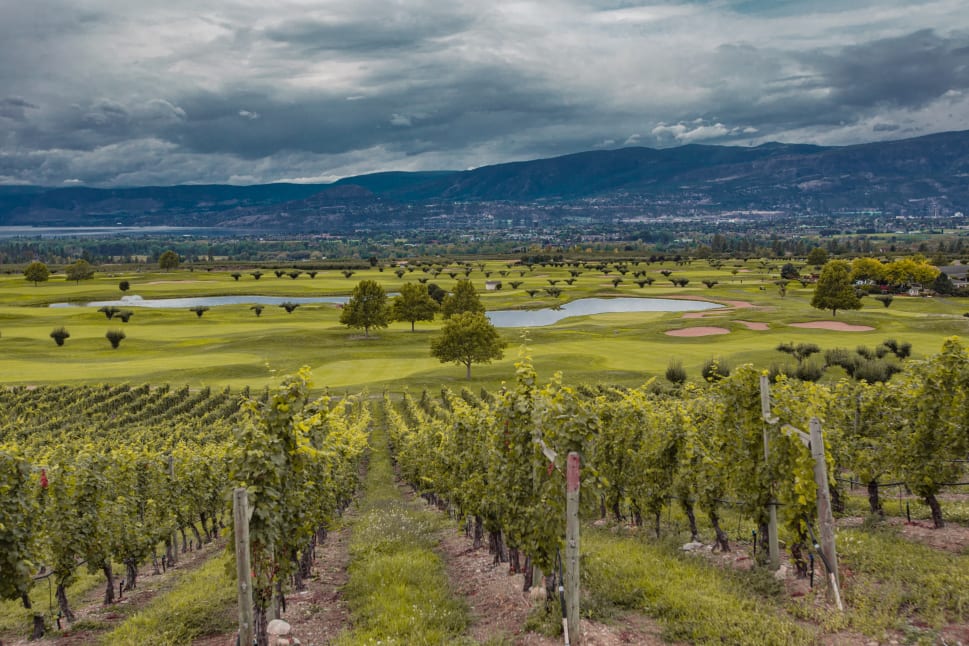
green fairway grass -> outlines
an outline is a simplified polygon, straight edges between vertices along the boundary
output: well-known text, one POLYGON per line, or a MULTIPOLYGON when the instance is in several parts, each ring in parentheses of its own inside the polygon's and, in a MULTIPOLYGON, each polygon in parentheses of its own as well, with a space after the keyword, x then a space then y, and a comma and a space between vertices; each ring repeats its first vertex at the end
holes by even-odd
MULTIPOLYGON (((128 324, 108 319, 94 307, 48 308, 47 304, 120 299, 119 280, 130 281, 129 295, 154 298, 250 294, 299 297, 348 295, 360 279, 376 280, 391 294, 405 282, 424 277, 449 291, 457 282, 444 272, 435 278, 419 270, 396 277, 393 268, 358 270, 348 279, 335 270, 321 271, 316 277, 278 278, 268 269, 257 282, 245 269, 237 282, 228 271, 99 271, 94 279, 75 284, 58 275, 36 286, 16 274, 0 277, 0 383, 168 382, 201 385, 262 386, 307 364, 312 368, 316 385, 353 391, 365 387, 395 389, 467 385, 462 366, 440 364, 429 355, 429 344, 442 322, 418 323, 414 333, 406 322, 371 331, 370 339, 339 324, 339 306, 328 304, 306 304, 289 314, 279 307, 267 304, 258 318, 247 305, 213 306, 200 318, 186 309, 127 308, 135 313, 128 324), (63 347, 57 347, 48 334, 61 325, 72 334, 63 347), (118 349, 112 349, 104 334, 114 328, 127 334, 118 349)), ((579 298, 613 296, 704 299, 728 305, 735 301, 746 301, 755 307, 706 312, 702 318, 687 318, 681 313, 614 313, 566 318, 555 325, 526 329, 528 344, 540 374, 562 371, 567 382, 634 384, 662 375, 671 361, 680 361, 691 379, 698 379, 702 364, 715 356, 732 366, 750 362, 762 367, 790 363, 790 358, 774 349, 780 343, 816 342, 821 348, 875 346, 888 338, 911 343, 915 357, 938 352, 944 337, 969 332, 969 302, 963 299, 897 296, 889 308, 868 297, 861 310, 832 313, 809 307, 813 287, 791 282, 783 299, 760 263, 751 260, 742 273, 732 274, 739 260, 717 269, 700 260, 686 266, 669 263, 636 266, 656 281, 640 289, 631 273, 615 288, 610 281, 619 274, 585 270, 572 287, 559 282, 564 294, 556 299, 542 293, 531 299, 524 290, 548 288, 548 281, 569 279, 569 267, 535 267, 520 278, 517 269, 500 278, 506 262, 490 261, 485 268, 504 284, 501 291, 486 291, 484 274, 476 266, 470 277, 488 310, 550 307, 579 298), (865 333, 793 328, 790 323, 831 320, 875 328, 865 333), (728 328, 729 334, 697 337, 671 337, 666 331, 701 326, 728 328), (664 268, 691 282, 685 287, 674 286, 658 272, 664 268), (750 330, 737 321, 768 323, 768 331, 750 330), (711 290, 701 283, 706 278, 720 281, 711 290), (514 279, 523 283, 516 291, 508 283, 514 279)), ((473 367, 471 386, 493 388, 510 377, 523 330, 506 328, 500 331, 509 344, 503 360, 473 367)))

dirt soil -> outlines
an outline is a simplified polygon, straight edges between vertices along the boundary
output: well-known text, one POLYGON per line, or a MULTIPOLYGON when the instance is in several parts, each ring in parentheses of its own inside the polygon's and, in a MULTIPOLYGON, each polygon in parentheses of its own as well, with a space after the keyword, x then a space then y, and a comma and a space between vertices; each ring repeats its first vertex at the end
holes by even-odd
MULTIPOLYGON (((532 594, 523 593, 523 574, 510 574, 506 563, 495 566, 486 546, 475 550, 471 539, 458 532, 448 532, 443 535, 439 548, 455 593, 465 598, 471 611, 472 623, 468 633, 476 642, 483 642, 492 638, 505 637, 517 646, 560 646, 563 639, 523 631, 522 627, 532 605, 544 603, 544 592, 537 590, 532 594)), ((615 646, 623 644, 636 644, 646 646, 668 644, 660 638, 661 626, 646 617, 635 614, 627 614, 608 624, 582 620, 580 624, 584 646, 615 646)))
MULTIPOLYGON (((969 527, 948 523, 943 528, 935 529, 930 521, 919 521, 907 522, 904 518, 894 517, 886 517, 883 522, 886 526, 896 529, 901 536, 909 540, 937 549, 958 554, 965 553, 969 548, 969 527)), ((837 520, 838 526, 857 527, 862 525, 865 520, 861 517, 848 517, 837 520)))
MULTIPOLYGON (((103 606, 104 583, 100 583, 86 593, 81 601, 72 607, 78 622, 95 623, 99 626, 97 630, 73 630, 63 621, 64 631, 51 630, 42 640, 30 641, 25 638, 13 639, 5 635, 0 637, 0 642, 9 646, 71 646, 98 642, 102 635, 113 629, 139 610, 150 604, 154 597, 167 591, 174 583, 177 575, 198 568, 210 558, 222 552, 226 548, 223 539, 203 545, 202 549, 178 554, 178 561, 175 567, 157 575, 153 574, 151 565, 142 566, 135 590, 125 592, 123 597, 110 606, 103 606)), ((124 574, 123 570, 114 572, 117 586, 124 574)), ((40 604, 39 609, 46 610, 46 604, 40 604)))

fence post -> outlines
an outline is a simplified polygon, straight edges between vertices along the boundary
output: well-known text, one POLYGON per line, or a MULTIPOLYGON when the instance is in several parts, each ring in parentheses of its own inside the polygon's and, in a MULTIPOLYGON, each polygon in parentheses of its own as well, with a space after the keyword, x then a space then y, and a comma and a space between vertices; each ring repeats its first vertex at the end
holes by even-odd
MULTIPOLYGON (((771 489, 771 499, 769 503, 768 538, 768 551, 771 570, 778 570, 780 566, 780 557, 777 516, 777 502, 773 494, 773 483, 771 489)), ((765 424, 763 428, 764 460, 768 465, 770 453, 768 425, 774 426, 779 420, 771 415, 770 409, 769 380, 766 375, 761 375, 760 380, 762 415, 765 424)))
POLYGON ((244 646, 249 646, 254 643, 254 624, 251 563, 249 536, 249 509, 247 491, 244 487, 234 488, 233 504, 234 534, 238 584, 239 619, 239 645, 244 646))
POLYGON ((567 610, 568 643, 572 646, 578 646, 581 642, 579 629, 580 617, 580 585, 579 562, 580 555, 579 536, 579 494, 580 472, 580 455, 576 452, 569 452, 567 459, 567 496, 566 555, 565 579, 567 610))
POLYGON ((810 441, 812 457, 815 459, 814 472, 817 489, 818 522, 820 527, 821 539, 821 548, 825 558, 825 562, 839 609, 843 609, 840 597, 839 578, 834 529, 834 522, 831 507, 824 445, 821 424, 817 418, 811 418, 810 423, 810 441))

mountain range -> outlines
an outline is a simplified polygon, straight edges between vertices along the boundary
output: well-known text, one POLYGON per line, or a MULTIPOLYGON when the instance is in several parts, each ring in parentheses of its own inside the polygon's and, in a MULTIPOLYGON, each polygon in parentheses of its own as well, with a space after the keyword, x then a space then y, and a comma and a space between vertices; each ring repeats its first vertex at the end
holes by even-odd
POLYGON ((674 213, 680 210, 731 211, 739 209, 813 213, 865 209, 916 216, 927 210, 965 210, 969 204, 969 130, 901 140, 835 147, 770 142, 756 147, 692 145, 663 149, 636 147, 582 152, 558 157, 493 165, 465 171, 385 172, 345 178, 332 184, 194 185, 119 188, 0 186, 0 225, 66 226, 157 225, 302 230, 339 229, 369 223, 414 221, 431 204, 436 209, 455 204, 510 203, 545 208, 550 204, 591 205, 603 203, 626 205, 644 214, 674 213))

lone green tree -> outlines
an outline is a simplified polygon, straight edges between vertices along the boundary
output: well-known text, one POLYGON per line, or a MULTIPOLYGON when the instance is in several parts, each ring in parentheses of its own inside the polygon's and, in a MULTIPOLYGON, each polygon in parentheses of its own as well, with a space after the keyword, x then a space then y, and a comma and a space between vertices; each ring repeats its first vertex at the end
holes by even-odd
POLYGON ((449 319, 456 314, 464 312, 475 312, 483 314, 486 310, 470 280, 459 280, 456 284, 452 293, 445 297, 442 306, 442 314, 445 319, 449 319))
POLYGON ((482 312, 462 312, 454 315, 444 323, 441 336, 431 341, 431 355, 437 358, 443 363, 453 362, 465 366, 467 379, 471 380, 471 367, 473 363, 487 363, 503 357, 503 349, 507 344, 499 335, 496 329, 482 312))
POLYGON ((811 303, 812 307, 825 310, 830 309, 834 317, 839 309, 857 310, 861 308, 861 301, 855 291, 850 278, 851 266, 846 260, 832 260, 825 264, 820 274, 811 303))
POLYGON ((432 321, 439 308, 438 303, 430 296, 426 285, 417 283, 406 283, 401 287, 400 294, 393 299, 392 306, 394 320, 411 322, 412 333, 415 329, 415 321, 432 321))
POLYGON ((171 250, 167 250, 160 255, 158 262, 160 268, 166 271, 169 271, 178 267, 180 263, 180 259, 177 253, 171 250))
POLYGON ((827 263, 829 258, 828 253, 823 247, 814 247, 809 252, 806 259, 807 265, 821 266, 827 263))
POLYGON ((352 292, 350 300, 345 304, 340 316, 340 323, 352 328, 364 328, 365 336, 369 337, 369 328, 388 327, 392 317, 390 307, 385 291, 375 280, 361 280, 352 292))
POLYGON ((85 259, 80 259, 65 268, 66 279, 75 281, 75 283, 79 283, 82 280, 87 280, 93 278, 95 271, 93 267, 85 259))
POLYGON ((35 286, 40 282, 45 282, 48 280, 50 273, 46 264, 39 261, 32 262, 25 268, 24 273, 26 280, 33 282, 35 286))

